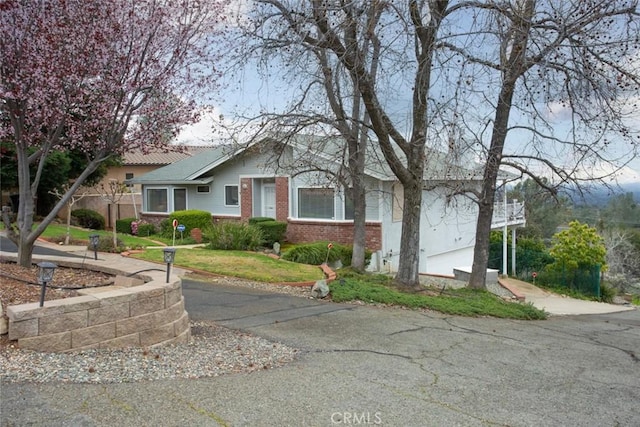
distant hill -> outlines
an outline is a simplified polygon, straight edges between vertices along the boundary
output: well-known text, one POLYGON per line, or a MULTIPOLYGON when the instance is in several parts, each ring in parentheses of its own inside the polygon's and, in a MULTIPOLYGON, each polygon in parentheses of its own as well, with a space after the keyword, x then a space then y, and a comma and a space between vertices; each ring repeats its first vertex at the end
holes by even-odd
POLYGON ((640 204, 640 182, 634 182, 621 184, 614 188, 609 188, 603 185, 592 186, 583 188, 583 193, 581 194, 573 187, 568 187, 564 189, 568 195, 576 205, 602 206, 606 205, 610 197, 616 194, 621 194, 632 193, 636 202, 640 204))

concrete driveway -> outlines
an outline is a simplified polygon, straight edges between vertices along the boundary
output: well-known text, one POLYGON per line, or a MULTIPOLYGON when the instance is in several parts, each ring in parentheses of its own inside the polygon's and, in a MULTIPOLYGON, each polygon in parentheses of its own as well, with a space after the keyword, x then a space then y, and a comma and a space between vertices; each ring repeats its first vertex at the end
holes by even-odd
POLYGON ((526 282, 511 278, 506 278, 500 280, 506 282, 510 289, 514 290, 519 294, 524 296, 525 302, 529 302, 537 308, 543 310, 552 315, 570 315, 593 314, 602 314, 629 311, 636 309, 631 304, 623 305, 576 299, 546 291, 531 284, 526 282))
POLYGON ((323 426, 358 425, 417 426, 463 425, 554 426, 640 426, 637 404, 640 399, 640 315, 638 311, 602 315, 568 316, 533 322, 480 318, 464 318, 423 311, 334 304, 265 293, 257 290, 204 284, 186 280, 183 287, 188 309, 194 318, 209 318, 301 349, 299 359, 283 368, 215 378, 104 385, 52 384, 2 384, 2 425, 93 426, 323 426))

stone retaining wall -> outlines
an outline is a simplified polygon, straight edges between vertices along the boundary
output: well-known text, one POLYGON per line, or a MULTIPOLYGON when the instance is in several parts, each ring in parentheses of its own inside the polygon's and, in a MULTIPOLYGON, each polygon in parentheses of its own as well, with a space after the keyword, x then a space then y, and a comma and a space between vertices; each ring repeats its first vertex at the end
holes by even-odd
POLYGON ((103 290, 80 296, 45 302, 44 307, 39 307, 39 303, 33 303, 11 306, 6 309, 9 320, 9 340, 18 340, 19 348, 50 352, 61 352, 94 348, 151 347, 177 343, 187 343, 190 338, 189 318, 184 306, 184 298, 182 294, 182 281, 173 276, 168 284, 156 279, 144 284, 126 288, 103 290))

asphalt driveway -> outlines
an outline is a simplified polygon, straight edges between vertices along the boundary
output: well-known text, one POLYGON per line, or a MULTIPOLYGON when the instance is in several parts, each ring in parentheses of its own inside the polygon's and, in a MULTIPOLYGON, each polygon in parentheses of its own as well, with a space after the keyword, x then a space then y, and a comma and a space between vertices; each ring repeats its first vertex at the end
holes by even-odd
POLYGON ((95 425, 150 426, 317 426, 354 425, 419 426, 435 425, 584 426, 640 426, 637 404, 640 399, 640 313, 636 311, 604 315, 563 317, 534 322, 448 316, 431 312, 335 304, 266 293, 253 289, 224 287, 185 280, 184 293, 192 318, 209 319, 300 348, 299 359, 286 367, 250 374, 229 375, 215 378, 104 385, 51 384, 2 384, 1 425, 91 426, 95 425))
MULTIPOLYGON (((0 426, 301 426, 376 425, 398 426, 483 425, 533 426, 640 426, 640 317, 639 310, 609 314, 553 317, 545 321, 522 321, 450 316, 433 312, 328 303, 240 287, 223 286, 184 280, 183 294, 192 320, 207 319, 299 348, 299 359, 283 368, 213 378, 102 385, 57 383, 39 384, 0 384, 0 426)), ((100 262, 119 264, 120 259, 102 254, 100 262)))

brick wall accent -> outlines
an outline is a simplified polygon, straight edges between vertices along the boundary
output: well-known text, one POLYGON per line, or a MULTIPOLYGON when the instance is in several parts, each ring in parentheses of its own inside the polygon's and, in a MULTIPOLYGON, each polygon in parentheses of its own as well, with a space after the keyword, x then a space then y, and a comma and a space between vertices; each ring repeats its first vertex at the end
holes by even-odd
MULTIPOLYGON (((338 243, 349 245, 353 243, 353 222, 349 221, 315 221, 288 219, 287 240, 293 243, 303 243, 321 240, 326 240, 338 243)), ((366 248, 372 251, 376 251, 381 249, 381 240, 382 224, 379 222, 367 222, 365 226, 366 228, 366 248)))
POLYGON ((289 215, 289 182, 288 178, 284 177, 275 177, 276 193, 276 220, 286 222, 289 215))
POLYGON ((9 320, 9 340, 18 340, 18 344, 21 349, 49 352, 59 352, 95 348, 118 348, 134 346, 153 347, 176 343, 187 343, 190 338, 189 314, 185 311, 180 278, 174 277, 167 284, 163 273, 153 275, 153 280, 141 285, 124 288, 89 293, 81 296, 45 302, 44 307, 39 307, 39 303, 33 303, 10 306, 6 309, 9 320))
POLYGON ((248 219, 252 217, 252 178, 241 178, 240 187, 240 203, 241 219, 244 221, 248 221, 248 219))
POLYGON ((218 215, 214 215, 212 219, 212 220, 214 224, 218 223, 222 221, 233 221, 238 222, 242 220, 242 218, 237 216, 228 216, 218 215))

